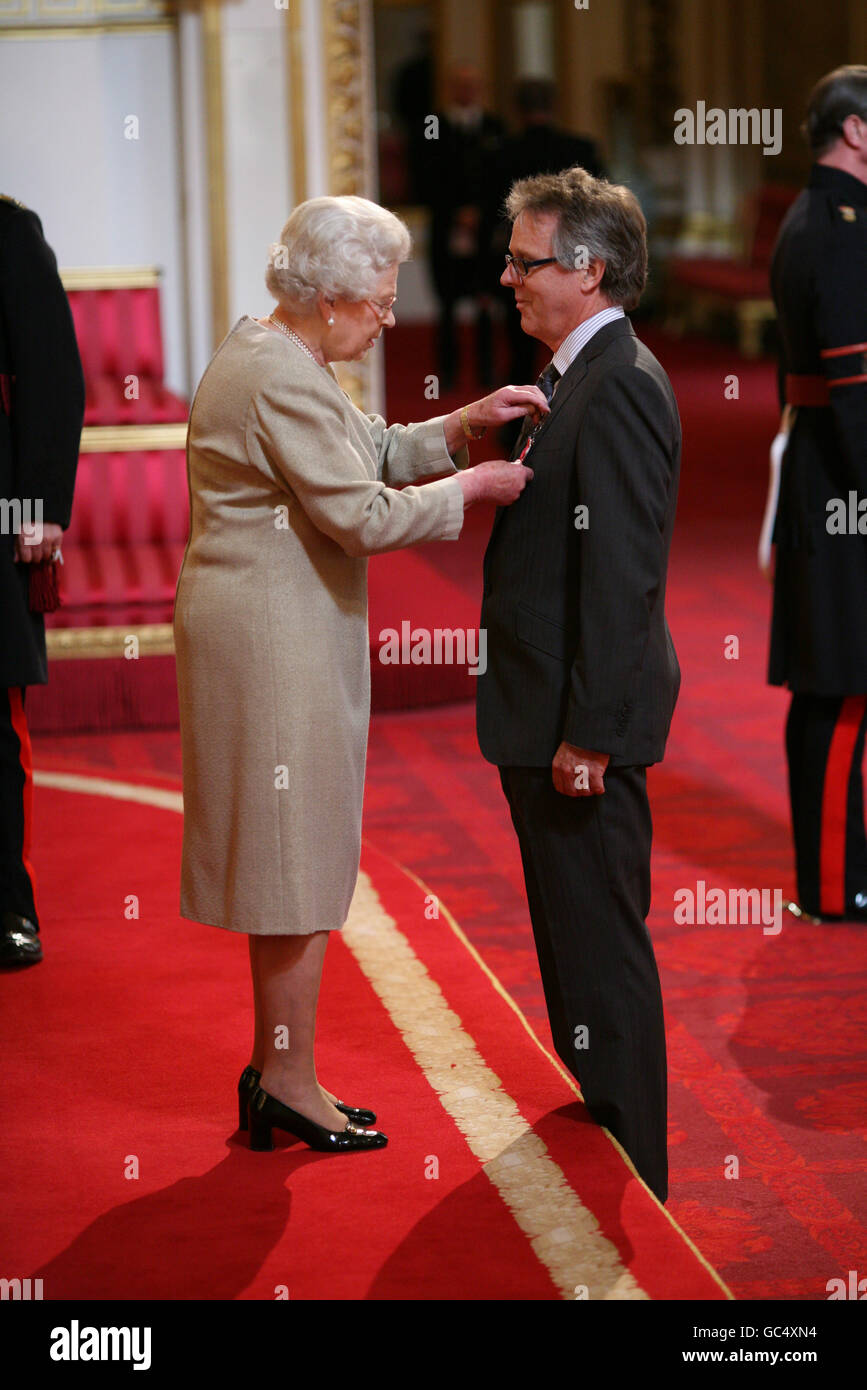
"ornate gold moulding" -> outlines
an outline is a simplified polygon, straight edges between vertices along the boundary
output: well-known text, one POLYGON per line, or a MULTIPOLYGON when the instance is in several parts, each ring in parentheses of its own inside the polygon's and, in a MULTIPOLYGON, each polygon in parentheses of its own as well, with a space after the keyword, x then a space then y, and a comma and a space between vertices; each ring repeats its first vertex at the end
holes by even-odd
POLYGON ((50 660, 76 659, 124 658, 126 644, 132 635, 139 640, 139 657, 174 656, 173 632, 171 623, 137 626, 133 624, 125 626, 61 629, 46 630, 46 648, 50 660))
POLYGON ((156 266, 73 266, 61 268, 59 272, 61 280, 66 291, 83 291, 105 289, 130 289, 159 287, 162 272, 156 266))
POLYGON ((144 452, 148 451, 186 449, 187 422, 124 425, 86 426, 82 431, 79 453, 84 454, 107 452, 144 452))

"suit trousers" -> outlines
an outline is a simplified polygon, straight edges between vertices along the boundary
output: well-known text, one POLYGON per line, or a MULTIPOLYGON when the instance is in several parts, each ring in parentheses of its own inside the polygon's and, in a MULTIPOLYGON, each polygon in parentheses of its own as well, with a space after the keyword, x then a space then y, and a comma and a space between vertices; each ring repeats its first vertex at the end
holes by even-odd
POLYGON ((867 842, 865 834, 862 766, 867 726, 867 696, 825 696, 796 692, 792 697, 786 727, 786 738, 790 799, 800 905, 813 916, 841 917, 854 907, 862 913, 867 905, 867 842))
POLYGON ((0 690, 0 916, 7 911, 26 918, 38 927, 33 875, 29 860, 32 813, 32 764, 30 740, 24 712, 24 688, 3 686, 0 690))
POLYGON ((554 788, 550 768, 500 767, 500 776, 520 846, 530 913, 555 1051, 579 1082, 588 1112, 619 1141, 648 1187, 664 1202, 668 1186, 667 1133, 667 1067, 662 999, 658 973, 646 919, 650 906, 650 861, 652 826, 644 766, 608 767, 603 795, 566 797, 554 788))

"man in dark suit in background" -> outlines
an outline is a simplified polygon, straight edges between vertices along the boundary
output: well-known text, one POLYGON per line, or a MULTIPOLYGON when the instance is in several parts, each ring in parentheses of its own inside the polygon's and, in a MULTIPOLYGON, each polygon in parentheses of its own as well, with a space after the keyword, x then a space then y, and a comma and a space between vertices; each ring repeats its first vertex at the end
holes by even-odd
POLYGON ((867 920, 867 841, 865 837, 862 765, 867 727, 867 546, 862 513, 853 528, 849 498, 867 498, 867 66, 846 66, 823 77, 810 96, 805 130, 815 159, 807 185, 783 221, 772 260, 771 285, 779 320, 781 396, 796 415, 782 465, 774 535, 776 556, 769 681, 792 690, 786 741, 800 911, 819 919, 867 920))
POLYGON ((485 384, 493 384, 492 311, 495 296, 491 244, 495 211, 491 201, 490 167, 498 152, 505 130, 503 122, 481 105, 482 81, 478 70, 466 64, 457 66, 450 76, 450 104, 438 117, 437 137, 427 140, 426 185, 430 217, 430 261, 433 283, 439 304, 438 367, 442 390, 452 389, 459 375, 459 337, 456 331, 455 314, 458 301, 469 297, 476 308, 476 366, 479 379, 485 384))
POLYGON ((43 614, 32 606, 31 575, 36 566, 49 564, 60 552, 63 529, 69 525, 84 407, 84 383, 72 317, 52 250, 45 240, 39 216, 11 198, 0 197, 0 498, 5 506, 0 538, 0 967, 23 967, 43 959, 30 858, 32 770, 24 700, 27 685, 48 683, 43 614))
MULTIPOLYGON (((502 266, 502 255, 508 245, 509 227, 503 216, 503 204, 512 185, 519 180, 539 174, 555 173, 578 164, 595 177, 604 177, 606 172, 596 143, 589 137, 568 132, 555 124, 556 87, 552 81, 539 77, 529 77, 516 84, 514 100, 521 128, 504 141, 488 175, 496 183, 491 200, 498 216, 494 231, 494 252, 496 261, 502 266)), ((508 379, 514 382, 525 382, 533 379, 537 351, 536 344, 523 330, 507 286, 504 295, 510 358, 508 379)), ((507 435, 509 448, 514 442, 517 432, 507 435)))
POLYGON ((624 310, 637 306, 647 278, 646 227, 639 205, 628 189, 597 180, 580 168, 516 183, 508 199, 511 260, 501 280, 513 288, 525 332, 544 341, 554 357, 537 382, 550 401, 550 411, 535 428, 525 427, 514 453, 534 469, 534 479, 514 507, 498 510, 485 558, 481 625, 487 632, 488 665, 477 686, 477 729, 482 754, 498 766, 518 839, 555 1050, 578 1079, 590 1114, 616 1137, 651 1190, 664 1202, 667 1195, 667 1074, 661 991, 649 932, 651 825, 645 767, 662 759, 681 676, 664 613, 667 564, 678 489, 681 435, 677 405, 664 369, 636 337, 624 310))

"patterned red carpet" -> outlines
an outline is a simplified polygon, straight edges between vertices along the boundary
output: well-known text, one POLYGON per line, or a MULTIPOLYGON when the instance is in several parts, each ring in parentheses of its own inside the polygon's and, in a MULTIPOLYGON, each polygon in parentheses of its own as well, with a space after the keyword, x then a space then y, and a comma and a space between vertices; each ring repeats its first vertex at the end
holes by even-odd
POLYGON ((567 1078, 541 1048, 447 916, 428 914, 424 886, 369 846, 350 920, 330 942, 319 1016, 318 1074, 348 1100, 375 1107, 390 1144, 382 1153, 320 1155, 275 1131, 275 1152, 254 1154, 238 1131, 234 1087, 250 1041, 246 939, 177 919, 176 902, 181 826, 179 794, 140 784, 45 776, 36 796, 42 831, 57 849, 42 865, 43 896, 53 915, 44 965, 8 979, 2 1026, 7 1085, 17 1100, 4 1125, 4 1199, 0 1236, 5 1267, 40 1281, 43 1299, 244 1299, 553 1300, 725 1300, 726 1289, 586 1114, 567 1078))
MULTIPOLYGON (((669 1041, 671 1192, 668 1209, 739 1298, 825 1299, 827 1280, 867 1267, 867 1089, 864 1079, 867 935, 856 926, 811 928, 785 922, 778 934, 756 925, 680 925, 674 919, 675 893, 699 888, 794 890, 781 734, 787 695, 764 684, 769 590, 755 568, 755 548, 765 489, 767 445, 777 423, 772 367, 741 363, 731 350, 705 344, 673 343, 646 335, 673 379, 684 422, 684 471, 670 582, 669 619, 685 678, 665 763, 650 774, 655 831, 653 933, 661 969, 669 1041), (725 378, 739 374, 739 399, 725 399, 725 378)), ((415 872, 453 913, 471 942, 550 1048, 517 853, 496 773, 477 754, 471 705, 374 716, 370 747, 365 832, 372 845, 415 872)), ((178 735, 170 733, 36 740, 36 767, 178 784, 178 735)), ((486 519, 479 510, 459 545, 427 547, 422 559, 470 594, 477 584, 486 519)), ((412 363, 418 358, 405 347, 392 375, 396 418, 418 418, 431 411, 412 363)), ((37 823, 36 867, 50 878, 51 842, 37 823)), ((44 903, 47 952, 64 904, 54 895, 44 903)), ((153 1018, 135 1026, 163 1041, 168 1025, 155 1021, 160 1002, 150 1000, 153 1018)), ((150 882, 143 839, 139 853, 143 895, 150 882)), ((77 826, 72 820, 65 830, 74 848, 77 826)), ((102 899, 104 885, 93 883, 92 900, 102 899)))

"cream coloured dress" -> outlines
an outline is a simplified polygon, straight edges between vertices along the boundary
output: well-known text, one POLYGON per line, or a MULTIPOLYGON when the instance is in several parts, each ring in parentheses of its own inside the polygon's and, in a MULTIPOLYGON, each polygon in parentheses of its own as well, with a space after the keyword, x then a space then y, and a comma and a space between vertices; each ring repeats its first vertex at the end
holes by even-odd
POLYGON ((251 934, 301 934, 341 928, 346 918, 358 874, 370 691, 366 556, 421 542, 458 537, 463 523, 463 493, 445 442, 442 417, 420 424, 387 426, 381 417, 364 415, 343 392, 330 368, 321 367, 285 336, 244 315, 225 338, 201 379, 191 410, 187 444, 192 529, 177 587, 174 623, 183 766, 184 824, 180 911, 188 919, 251 934), (451 475, 420 487, 415 481, 447 472, 451 475))

